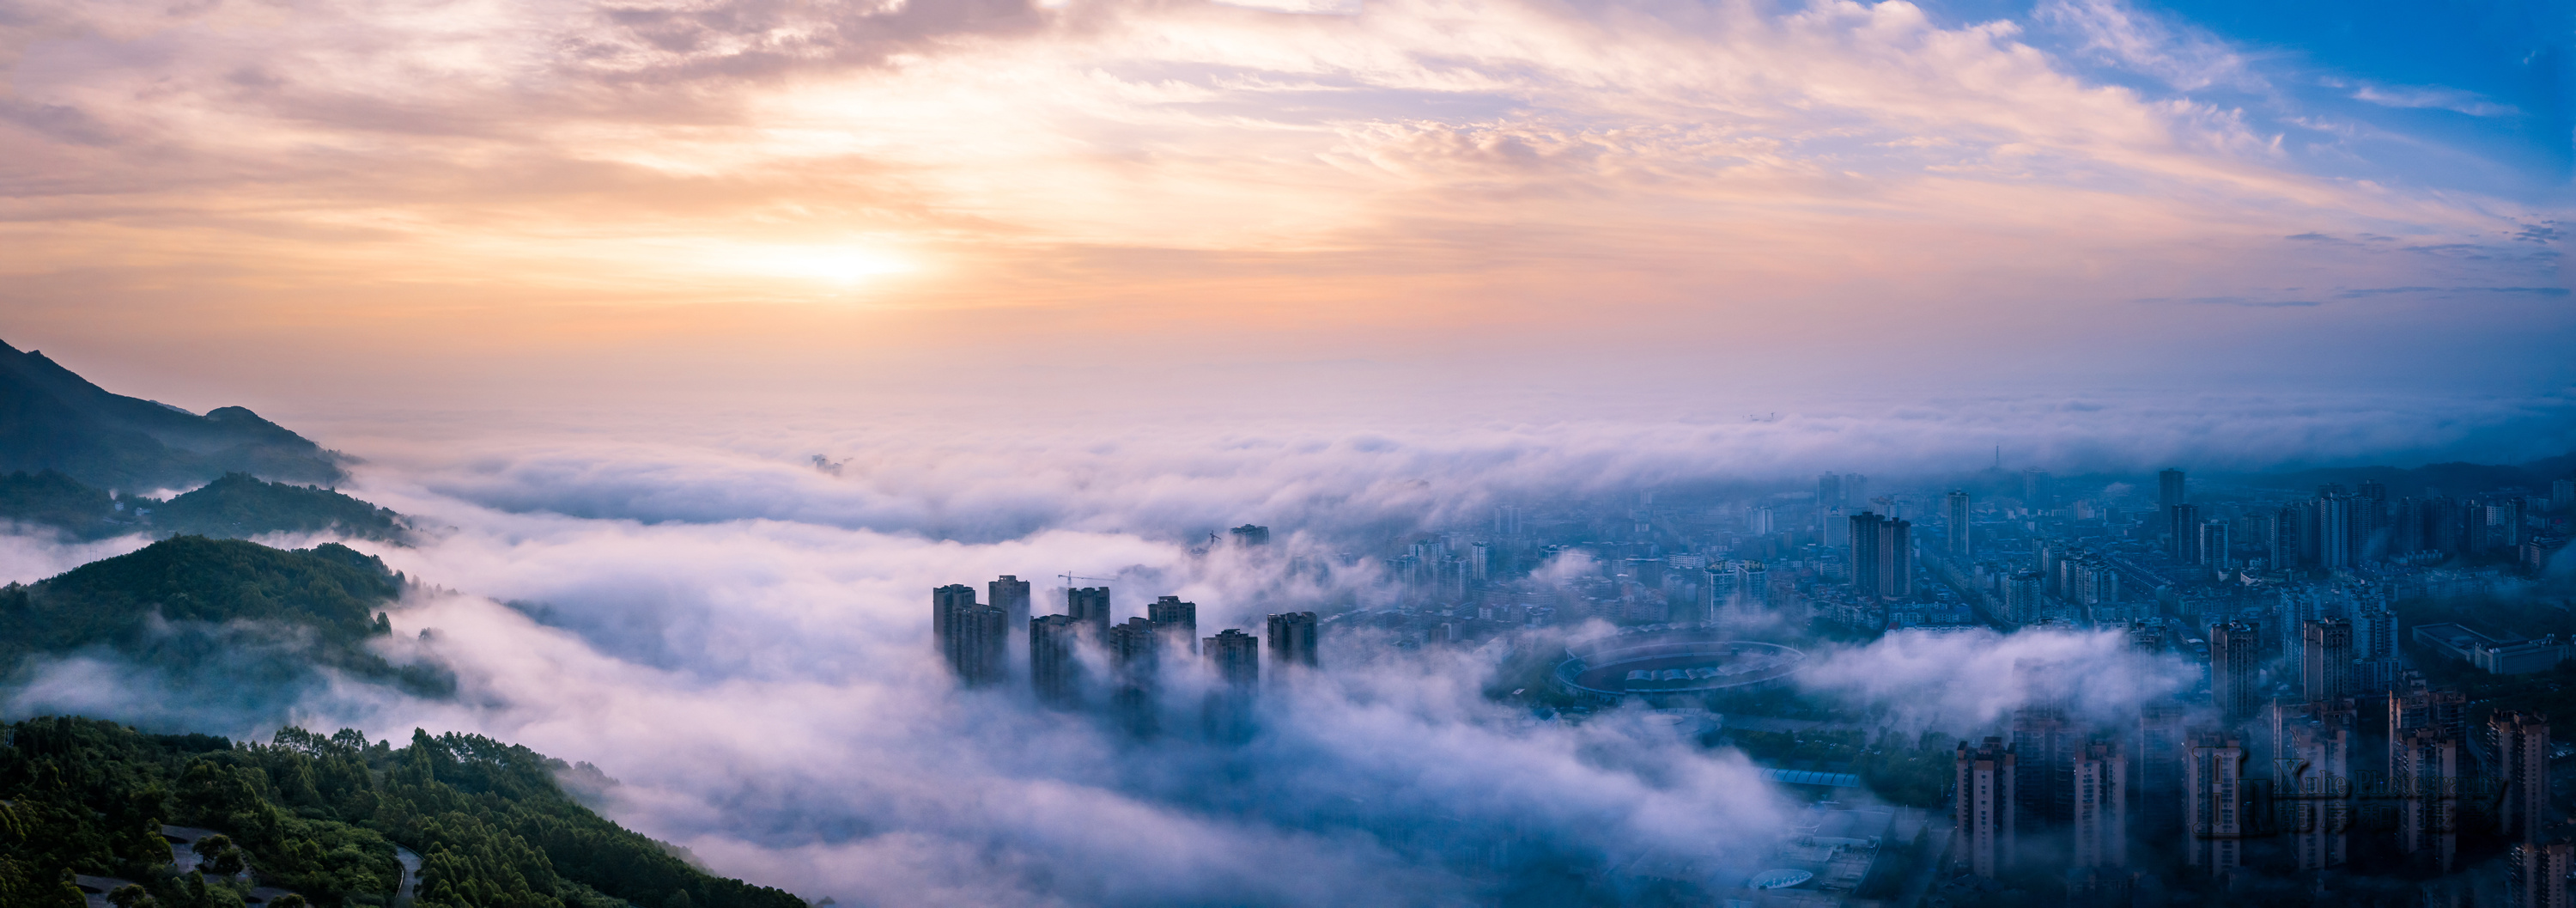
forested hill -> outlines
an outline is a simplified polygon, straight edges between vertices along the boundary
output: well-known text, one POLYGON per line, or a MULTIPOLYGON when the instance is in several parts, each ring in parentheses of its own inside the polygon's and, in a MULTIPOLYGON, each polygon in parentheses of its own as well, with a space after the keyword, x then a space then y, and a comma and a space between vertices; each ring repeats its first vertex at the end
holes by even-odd
POLYGON ((151 511, 144 517, 155 532, 237 538, 273 532, 335 532, 345 537, 400 542, 407 538, 409 528, 397 513, 326 488, 266 482, 245 473, 228 474, 205 486, 154 506, 149 500, 135 506, 151 511))
POLYGON ((396 667, 367 647, 368 640, 391 632, 382 610, 400 597, 407 582, 378 559, 334 543, 291 552, 242 541, 181 536, 120 556, 101 560, 34 584, 0 586, 0 675, 32 654, 102 649, 192 682, 219 685, 218 693, 283 696, 316 679, 314 668, 328 666, 362 679, 395 683, 419 693, 442 693, 453 685, 443 672, 426 666, 396 667))
POLYGON ((131 490, 179 487, 212 480, 228 472, 247 472, 275 479, 305 482, 333 482, 342 477, 342 457, 242 407, 224 407, 199 415, 162 403, 110 393, 35 351, 21 351, 0 342, 0 471, 58 471, 91 486, 131 490))
POLYGON ((412 535, 407 521, 395 512, 327 488, 264 481, 245 473, 229 473, 201 487, 165 501, 92 487, 56 470, 0 474, 0 520, 52 528, 78 539, 95 539, 135 533, 243 538, 272 533, 324 533, 403 544, 412 535))
POLYGON ((390 905, 402 879, 395 845, 419 854, 416 905, 429 908, 806 908, 790 893, 702 873, 656 841, 615 825, 569 797, 554 781, 564 762, 479 736, 416 732, 400 749, 347 728, 327 737, 288 727, 263 746, 198 735, 149 735, 103 721, 54 716, 0 728, 0 905, 75 908, 80 902, 67 874, 133 881, 147 892, 155 908, 239 908, 253 885, 287 889, 322 907, 390 905), (188 859, 202 868, 183 875, 173 865, 174 850, 160 833, 163 824, 211 830, 226 840, 199 839, 188 859))

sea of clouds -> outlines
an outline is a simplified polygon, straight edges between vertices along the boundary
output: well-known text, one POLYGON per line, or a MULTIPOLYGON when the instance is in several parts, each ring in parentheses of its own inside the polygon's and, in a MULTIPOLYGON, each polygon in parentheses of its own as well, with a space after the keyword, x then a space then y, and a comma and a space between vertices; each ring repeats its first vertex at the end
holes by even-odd
MULTIPOLYGON (((1249 740, 1211 740, 1194 722, 1202 680, 1173 671, 1159 735, 1141 736, 1097 710, 1046 710, 1020 686, 958 689, 929 645, 928 591, 1011 573, 1034 582, 1038 614, 1061 610, 1060 573, 1111 578, 1121 619, 1166 593, 1199 603, 1201 632, 1259 625, 1264 612, 1386 601, 1390 594, 1365 559, 1324 576, 1292 565, 1343 562, 1419 531, 1482 524, 1494 504, 1676 487, 1796 488, 1818 469, 1960 469, 1993 443, 2050 454, 2069 469, 2152 468, 2198 444, 2202 463, 2337 462, 2381 451, 2467 446, 2533 419, 2519 409, 2479 420, 2387 419, 2388 407, 2335 411, 2285 405, 2154 421, 2133 408, 2013 405, 1743 422, 1609 422, 1249 431, 1217 424, 984 430, 593 425, 405 437, 402 426, 344 424, 323 440, 368 458, 346 490, 409 515, 424 531, 415 547, 355 543, 424 585, 395 611, 390 657, 441 662, 460 679, 455 698, 426 701, 335 678, 280 702, 230 699, 91 654, 46 661, 4 694, 9 716, 61 711, 261 738, 283 721, 402 739, 412 727, 480 732, 598 767, 614 780, 596 799, 619 822, 687 848, 717 871, 844 903, 898 905, 1471 904, 1565 887, 1639 857, 1679 857, 1717 868, 1754 866, 1798 807, 1738 752, 1700 747, 1692 727, 1628 709, 1568 723, 1487 696, 1507 647, 1400 649, 1358 634, 1328 638, 1324 673, 1262 691, 1249 740), (1247 521, 1272 527, 1278 542, 1262 550, 1209 544, 1209 533, 1247 521)), ((2124 649, 2116 633, 1892 639, 1818 654, 1802 684, 1902 730, 1980 731, 2034 695, 2110 718, 2194 681, 2189 665, 2124 649), (2033 689, 2032 662, 2085 664, 2068 688, 2033 689)), ((0 536, 0 570, 23 582, 140 546, 139 538, 71 546, 25 534, 0 536)))

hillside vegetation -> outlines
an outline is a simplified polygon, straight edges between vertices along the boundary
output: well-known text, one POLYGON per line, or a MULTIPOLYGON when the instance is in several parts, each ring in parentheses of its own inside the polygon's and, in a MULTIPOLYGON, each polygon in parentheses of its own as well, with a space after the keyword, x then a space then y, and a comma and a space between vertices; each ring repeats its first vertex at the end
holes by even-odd
POLYGON ((150 735, 103 721, 53 716, 0 727, 0 881, 0 906, 74 907, 82 904, 66 873, 117 877, 139 883, 157 908, 239 908, 251 884, 285 888, 323 907, 389 905, 400 881, 395 844, 422 856, 415 904, 427 908, 805 908, 795 895, 701 872, 654 840, 615 825, 572 799, 554 781, 567 765, 521 747, 471 735, 415 733, 401 749, 348 728, 326 737, 289 726, 263 746, 200 735, 150 735), (161 824, 208 828, 229 838, 247 875, 176 874, 161 824))
POLYGON ((155 667, 234 684, 293 681, 325 666, 365 679, 394 683, 420 693, 442 693, 452 685, 443 673, 425 666, 395 666, 366 646, 370 638, 390 634, 390 624, 381 610, 400 598, 407 581, 376 558, 334 543, 291 552, 242 541, 182 535, 118 557, 101 560, 34 584, 0 586, 0 672, 35 654, 100 649, 155 667))
POLYGON ((62 472, 48 470, 32 474, 22 472, 0 475, 0 520, 51 528, 77 539, 95 539, 134 533, 150 533, 157 536, 198 535, 219 538, 245 538, 271 533, 333 533, 344 537, 404 544, 410 537, 410 527, 400 514, 327 488, 269 482, 244 473, 229 473, 206 485, 165 501, 137 495, 118 495, 83 484, 62 472))

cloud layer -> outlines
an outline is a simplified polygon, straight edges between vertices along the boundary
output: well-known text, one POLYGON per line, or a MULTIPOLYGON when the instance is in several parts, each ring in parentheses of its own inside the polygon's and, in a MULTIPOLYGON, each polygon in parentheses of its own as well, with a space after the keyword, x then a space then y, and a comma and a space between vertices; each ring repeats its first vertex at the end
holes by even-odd
MULTIPOLYGON (((1614 496, 1629 484, 1718 481, 1709 452, 1747 463, 1816 429, 1782 422, 1748 438, 1579 427, 1450 436, 1375 434, 1334 439, 1051 436, 978 453, 889 442, 834 451, 840 475, 757 449, 802 443, 744 427, 729 450, 698 445, 626 446, 576 434, 514 436, 517 451, 377 445, 355 492, 417 516, 433 530, 418 548, 367 547, 432 588, 396 610, 391 658, 439 660, 460 679, 455 701, 423 702, 344 682, 303 689, 287 713, 310 726, 481 731, 600 767, 619 782, 597 795, 609 814, 734 874, 853 904, 1482 904, 1642 858, 1696 862, 1710 885, 1731 885, 1758 864, 1796 805, 1737 752, 1701 748, 1683 728, 1634 711, 1552 722, 1484 694, 1504 650, 1400 649, 1362 633, 1327 636, 1328 671, 1262 691, 1248 741, 1215 741, 1202 732, 1204 680, 1174 665, 1151 738, 1094 711, 1045 710, 1023 690, 956 689, 929 647, 926 590, 1010 572, 1035 581, 1042 613, 1056 602, 1054 571, 1114 578, 1122 617, 1167 592, 1200 603, 1202 631, 1254 626, 1265 612, 1387 599, 1377 573, 1338 554, 1444 524, 1479 522, 1484 505, 1529 491, 1614 496), (1200 530, 1249 519, 1275 526, 1272 548, 1192 551, 1200 530), (1294 559, 1340 566, 1327 577, 1289 570, 1294 559)), ((2036 692, 2014 673, 2025 660, 2083 661, 2095 683, 2069 692, 2081 707, 2111 716, 2186 680, 2181 664, 2127 653, 2116 636, 2032 635, 1885 643, 1817 654, 1807 689, 1905 727, 1980 728, 2036 692)), ((281 704, 157 677, 93 654, 45 663, 6 695, 11 714, 56 708, 258 737, 276 723, 281 704)), ((97 554, 11 536, 11 567, 23 580, 97 554)))
POLYGON ((2353 287, 2563 288, 2551 200, 2471 196, 2391 174, 2351 178, 2335 119, 2269 91, 2259 56, 2120 2, 2044 3, 2023 20, 1968 22, 1913 4, 1388 0, 1330 16, 1158 0, 598 4, 536 3, 193 4, 24 3, 0 29, 0 225, 11 304, 48 345, 145 345, 169 371, 224 369, 282 388, 323 373, 383 398, 586 382, 666 383, 679 360, 697 387, 868 386, 946 370, 1025 375, 1061 398, 1100 388, 1092 368, 1157 368, 1222 382, 1222 363, 1371 359, 1564 387, 1760 384, 1832 356, 1879 380, 1938 364, 1949 384, 2018 379, 2135 380, 2180 357, 2298 383, 2399 380, 2526 392, 2570 377, 2542 353, 2569 339, 2567 300, 2521 293, 2352 297, 2353 287), (2313 351, 2403 342, 2432 357, 2500 354, 2532 366, 2511 380, 2313 351), (2140 306, 2140 300, 2251 300, 2236 306, 2140 306), (219 354, 247 346, 286 354, 250 364, 219 354))

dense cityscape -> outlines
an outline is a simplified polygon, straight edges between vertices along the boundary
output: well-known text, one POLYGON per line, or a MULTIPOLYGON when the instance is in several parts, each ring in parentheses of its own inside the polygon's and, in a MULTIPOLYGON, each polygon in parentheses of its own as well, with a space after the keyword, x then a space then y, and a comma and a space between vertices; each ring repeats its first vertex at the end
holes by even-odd
POLYGON ((1239 741, 1253 733, 1257 692, 1381 648, 1473 648, 1500 655, 1489 693, 1549 722, 1584 722, 1624 708, 1687 723, 1705 746, 1740 746, 1809 805, 1773 854, 1635 854, 1614 873, 1632 887, 1674 887, 1731 905, 2163 904, 2166 898, 2365 904, 2564 906, 2576 851, 2553 765, 2576 752, 2549 734, 2571 654, 2565 578, 2546 574, 2576 515, 2576 479, 2543 487, 2439 488, 2420 470, 2290 491, 2277 477, 2210 483, 2169 468, 2147 482, 1994 469, 1938 487, 1876 489, 1865 475, 1824 473, 1811 490, 1627 495, 1619 501, 1497 505, 1489 526, 1403 538, 1384 556, 1273 554, 1270 527, 1240 525, 1199 550, 1286 560, 1285 578, 1365 575, 1329 601, 1201 638, 1198 605, 1164 594, 1117 623, 1108 579, 1062 575, 1063 614, 1030 616, 1032 583, 1014 576, 933 591, 934 638, 961 685, 986 689, 1021 679, 1043 705, 1098 713, 1131 733, 1239 741), (2078 699, 2074 676, 2106 667, 2026 658, 2011 667, 2019 704, 1989 724, 1901 728, 1793 688, 1809 652, 1881 641, 2015 633, 2116 634, 2127 649, 2194 668, 2182 690, 2108 710, 2078 699))

